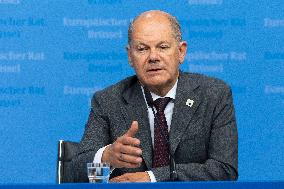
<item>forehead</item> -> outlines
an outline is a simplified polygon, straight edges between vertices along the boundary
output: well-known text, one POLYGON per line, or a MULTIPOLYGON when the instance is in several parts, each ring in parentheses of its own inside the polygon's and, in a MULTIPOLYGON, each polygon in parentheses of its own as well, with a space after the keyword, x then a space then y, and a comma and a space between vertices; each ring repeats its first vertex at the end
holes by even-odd
POLYGON ((152 16, 151 15, 147 15, 137 19, 133 24, 132 40, 135 42, 148 42, 171 41, 175 40, 173 34, 172 28, 169 19, 165 16, 156 15, 152 16))

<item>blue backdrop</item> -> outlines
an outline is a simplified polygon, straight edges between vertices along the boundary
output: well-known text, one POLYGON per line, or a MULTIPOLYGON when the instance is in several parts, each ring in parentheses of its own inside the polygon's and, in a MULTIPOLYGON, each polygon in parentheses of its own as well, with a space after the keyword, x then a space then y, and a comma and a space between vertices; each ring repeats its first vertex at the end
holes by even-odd
POLYGON ((181 70, 201 73, 222 79, 232 86, 239 133, 239 180, 284 180, 284 174, 284 51, 284 0, 252 0, 248 1, 230 0, 181 0, 175 1, 157 0, 153 1, 145 0, 59 0, 0 0, 0 163, 0 183, 55 183, 57 141, 61 139, 79 141, 83 133, 89 112, 90 100, 93 93, 134 73, 127 63, 126 45, 128 23, 138 14, 149 9, 160 9, 175 15, 181 23, 184 39, 188 41, 189 51, 181 70))

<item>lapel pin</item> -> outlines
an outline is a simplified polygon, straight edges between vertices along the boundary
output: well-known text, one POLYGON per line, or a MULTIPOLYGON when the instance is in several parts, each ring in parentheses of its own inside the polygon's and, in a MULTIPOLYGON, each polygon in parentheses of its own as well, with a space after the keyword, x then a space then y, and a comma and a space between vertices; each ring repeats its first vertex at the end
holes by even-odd
POLYGON ((194 103, 194 101, 190 99, 187 99, 186 104, 187 106, 192 107, 194 103))

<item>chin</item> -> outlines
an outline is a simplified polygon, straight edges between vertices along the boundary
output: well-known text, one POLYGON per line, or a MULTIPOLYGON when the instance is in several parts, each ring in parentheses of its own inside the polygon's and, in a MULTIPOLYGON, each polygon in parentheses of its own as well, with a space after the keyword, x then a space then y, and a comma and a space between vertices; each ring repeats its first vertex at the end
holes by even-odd
POLYGON ((149 82, 145 82, 145 85, 152 88, 159 88, 164 86, 168 83, 164 81, 147 81, 149 82))

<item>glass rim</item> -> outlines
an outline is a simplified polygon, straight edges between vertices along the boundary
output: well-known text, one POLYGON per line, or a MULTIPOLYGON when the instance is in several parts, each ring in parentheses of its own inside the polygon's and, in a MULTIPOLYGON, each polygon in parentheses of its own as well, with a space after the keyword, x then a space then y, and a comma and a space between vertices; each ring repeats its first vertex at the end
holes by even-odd
POLYGON ((87 163, 87 167, 110 167, 110 164, 105 162, 99 162, 101 163, 95 162, 91 162, 93 163, 87 163))

